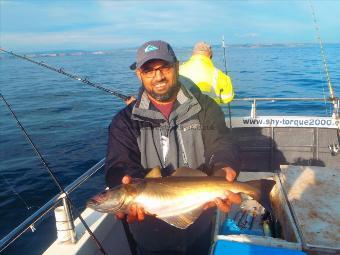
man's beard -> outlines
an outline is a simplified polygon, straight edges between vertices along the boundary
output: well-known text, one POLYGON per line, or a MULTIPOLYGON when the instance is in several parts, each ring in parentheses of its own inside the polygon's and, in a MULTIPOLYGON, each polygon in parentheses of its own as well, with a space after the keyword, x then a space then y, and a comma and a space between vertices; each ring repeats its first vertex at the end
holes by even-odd
POLYGON ((174 86, 170 87, 168 91, 164 94, 159 94, 151 90, 152 91, 147 90, 148 94, 153 98, 160 102, 165 102, 172 98, 178 91, 180 87, 179 83, 177 80, 176 83, 174 86))
POLYGON ((165 102, 172 98, 178 91, 179 86, 176 83, 176 86, 171 87, 167 93, 163 94, 159 94, 153 91, 151 91, 150 96, 158 101, 163 102, 165 102))

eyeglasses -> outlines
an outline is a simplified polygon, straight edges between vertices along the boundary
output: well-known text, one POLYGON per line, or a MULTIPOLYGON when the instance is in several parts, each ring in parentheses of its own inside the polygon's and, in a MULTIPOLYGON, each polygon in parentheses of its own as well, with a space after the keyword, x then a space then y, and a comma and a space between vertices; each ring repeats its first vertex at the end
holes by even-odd
POLYGON ((158 70, 164 74, 169 74, 172 69, 174 65, 172 64, 166 64, 156 68, 146 68, 141 71, 144 76, 148 78, 152 78, 155 77, 156 73, 157 69, 158 70))

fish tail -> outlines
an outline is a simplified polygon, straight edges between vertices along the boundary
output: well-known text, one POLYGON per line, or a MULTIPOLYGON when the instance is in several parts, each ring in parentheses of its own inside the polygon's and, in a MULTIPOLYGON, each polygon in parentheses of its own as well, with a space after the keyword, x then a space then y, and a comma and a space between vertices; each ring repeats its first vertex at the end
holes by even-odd
POLYGON ((256 195, 255 193, 253 198, 259 202, 264 208, 270 212, 272 212, 272 209, 270 199, 270 193, 273 187, 276 183, 274 180, 260 179, 261 180, 257 180, 245 182, 247 184, 257 189, 257 193, 256 195))

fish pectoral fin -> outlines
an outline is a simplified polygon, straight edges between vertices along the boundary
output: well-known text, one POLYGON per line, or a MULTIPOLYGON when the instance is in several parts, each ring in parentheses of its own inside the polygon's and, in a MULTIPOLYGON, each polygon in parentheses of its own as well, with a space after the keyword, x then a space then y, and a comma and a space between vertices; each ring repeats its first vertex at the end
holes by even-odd
POLYGON ((146 178, 158 178, 162 177, 161 172, 160 166, 155 166, 157 167, 152 168, 145 177, 146 178))
POLYGON ((164 221, 173 226, 181 229, 185 229, 194 223, 196 220, 201 214, 203 210, 203 207, 199 207, 199 208, 189 212, 174 216, 162 217, 156 217, 164 221))
POLYGON ((182 168, 177 168, 172 174, 171 176, 183 177, 196 176, 208 176, 205 173, 199 170, 186 167, 180 167, 182 168))

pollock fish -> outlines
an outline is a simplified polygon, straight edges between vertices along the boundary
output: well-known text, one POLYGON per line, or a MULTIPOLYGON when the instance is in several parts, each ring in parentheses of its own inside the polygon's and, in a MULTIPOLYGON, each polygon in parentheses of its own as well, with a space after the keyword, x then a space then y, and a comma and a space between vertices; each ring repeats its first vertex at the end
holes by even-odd
POLYGON ((236 193, 243 193, 251 197, 256 200, 266 208, 270 208, 269 194, 276 181, 266 179, 244 182, 240 182, 236 181, 231 183, 226 181, 225 178, 206 176, 203 172, 188 168, 178 168, 173 176, 165 177, 161 177, 159 169, 154 168, 145 179, 134 179, 131 184, 123 184, 111 189, 106 190, 88 201, 87 206, 97 211, 105 213, 112 213, 123 212, 127 213, 131 204, 136 204, 144 208, 146 212, 180 229, 184 229, 191 225, 201 214, 206 203, 212 201, 216 198, 226 198, 229 191, 236 193))

